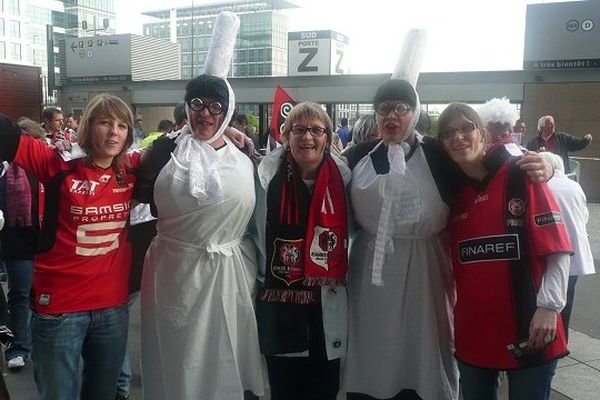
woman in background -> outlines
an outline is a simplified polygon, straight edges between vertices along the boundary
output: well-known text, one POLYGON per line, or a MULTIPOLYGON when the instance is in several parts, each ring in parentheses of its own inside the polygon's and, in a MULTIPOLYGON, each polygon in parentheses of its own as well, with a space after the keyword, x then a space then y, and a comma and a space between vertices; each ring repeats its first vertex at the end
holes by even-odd
MULTIPOLYGON (((43 211, 43 188, 34 175, 27 172, 15 164, 5 162, 0 177, 0 210, 3 210, 7 221, 5 229, 0 234, 0 258, 5 263, 8 280, 8 307, 10 319, 10 326, 14 335, 12 342, 5 351, 5 356, 9 370, 14 371, 23 368, 30 355, 31 349, 31 314, 29 303, 33 272, 33 260, 37 250, 43 211)), ((26 118, 22 118, 17 121, 23 133, 44 142, 44 132, 40 125, 26 118)))

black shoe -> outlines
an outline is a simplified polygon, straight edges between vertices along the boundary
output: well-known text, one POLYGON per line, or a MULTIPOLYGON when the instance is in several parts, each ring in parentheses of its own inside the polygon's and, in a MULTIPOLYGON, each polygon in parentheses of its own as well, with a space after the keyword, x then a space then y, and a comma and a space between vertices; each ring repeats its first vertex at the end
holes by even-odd
POLYGON ((118 392, 117 393, 115 399, 116 400, 128 400, 129 398, 129 394, 118 392))

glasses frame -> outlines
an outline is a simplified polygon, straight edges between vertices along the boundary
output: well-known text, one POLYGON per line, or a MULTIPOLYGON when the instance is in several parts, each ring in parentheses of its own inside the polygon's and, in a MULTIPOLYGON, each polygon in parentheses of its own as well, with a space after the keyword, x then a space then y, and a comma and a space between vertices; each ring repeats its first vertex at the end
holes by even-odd
POLYGON ((471 133, 478 129, 479 129, 475 123, 471 121, 467 121, 463 123, 458 127, 454 128, 448 128, 443 131, 442 136, 443 139, 447 139, 451 138, 455 136, 456 132, 460 132, 461 134, 466 135, 471 133), (473 128, 466 128, 469 130, 465 130, 465 128, 468 124, 469 125, 473 128))
POLYGON ((318 127, 319 126, 306 127, 299 125, 295 125, 291 128, 290 132, 295 136, 303 136, 307 131, 314 137, 321 137, 328 132, 328 128, 318 127))
POLYGON ((221 114, 225 111, 224 107, 220 102, 216 101, 212 101, 208 104, 200 98, 192 98, 188 103, 191 110, 199 112, 206 108, 210 115, 217 115, 221 114), (216 112, 214 107, 218 106, 218 112, 216 112), (196 105, 197 102, 200 102, 200 104, 196 105))
POLYGON ((392 106, 386 107, 388 112, 380 112, 380 108, 381 106, 387 104, 383 102, 381 103, 380 103, 376 106, 375 111, 378 115, 383 116, 387 116, 392 110, 399 117, 401 117, 407 114, 411 111, 413 111, 413 108, 405 102, 400 102, 395 105, 396 106, 390 107, 392 106))

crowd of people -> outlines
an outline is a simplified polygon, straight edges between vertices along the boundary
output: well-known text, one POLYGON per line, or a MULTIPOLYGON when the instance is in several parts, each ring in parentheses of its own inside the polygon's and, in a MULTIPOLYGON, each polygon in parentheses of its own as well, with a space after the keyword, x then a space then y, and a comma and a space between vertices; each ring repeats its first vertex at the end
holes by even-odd
POLYGON ((226 77, 239 19, 228 12, 218 17, 211 49, 224 66, 209 58, 204 73, 188 82, 183 101, 174 108, 174 122, 161 120, 156 131, 145 136, 128 105, 114 95, 100 94, 90 100, 82 115, 70 115, 67 130, 60 109, 45 109, 42 127, 29 120, 13 122, 0 113, 0 159, 4 161, 0 183, 0 207, 5 225, 0 238, 9 281, 8 306, 13 338, 5 353, 10 369, 22 368, 31 356, 37 386, 42 400, 127 400, 131 374, 127 347, 129 308, 141 293, 141 362, 143 399, 255 400, 269 391, 272 400, 336 400, 342 390, 348 399, 457 400, 460 385, 464 400, 497 399, 498 371, 508 371, 510 399, 547 400, 557 360, 568 353, 568 324, 577 276, 595 272, 585 229, 588 216, 585 195, 577 183, 565 177, 564 155, 592 141, 588 134, 580 141, 555 131, 552 116, 540 118, 540 135, 529 142, 530 152, 520 146, 525 127, 507 100, 494 99, 477 110, 463 103, 450 103, 439 117, 436 135, 423 135, 431 123, 422 113, 415 80, 397 75, 381 83, 373 97, 374 114, 359 117, 350 130, 345 118, 337 131, 321 104, 305 100, 294 106, 282 127, 282 145, 261 158, 244 148, 257 139, 245 139, 248 119, 235 114, 235 95, 226 77), (82 151, 78 157, 65 157, 77 142, 82 151))

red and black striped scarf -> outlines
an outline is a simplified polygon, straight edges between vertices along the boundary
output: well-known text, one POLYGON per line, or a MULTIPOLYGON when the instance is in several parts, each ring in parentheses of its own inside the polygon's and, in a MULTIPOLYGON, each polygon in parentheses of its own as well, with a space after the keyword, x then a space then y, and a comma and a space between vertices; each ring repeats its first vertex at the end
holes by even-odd
POLYGON ((312 304, 317 300, 320 286, 344 285, 348 262, 347 250, 348 244, 348 235, 346 194, 343 179, 335 162, 327 153, 321 165, 311 195, 302 179, 297 166, 289 151, 283 157, 279 170, 270 183, 267 195, 267 262, 265 286, 259 296, 262 301, 301 304, 312 304))

